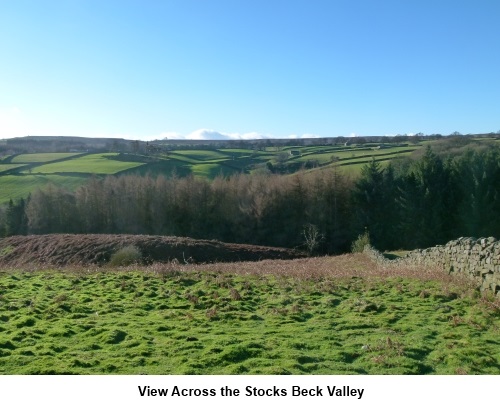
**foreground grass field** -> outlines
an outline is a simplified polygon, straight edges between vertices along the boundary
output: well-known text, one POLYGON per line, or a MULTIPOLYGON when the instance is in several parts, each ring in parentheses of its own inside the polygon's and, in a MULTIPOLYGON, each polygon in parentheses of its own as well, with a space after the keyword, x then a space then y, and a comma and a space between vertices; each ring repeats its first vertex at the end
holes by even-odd
POLYGON ((170 265, 121 269, 5 270, 0 273, 0 374, 361 374, 500 374, 500 317, 498 303, 479 298, 469 286, 432 269, 393 268, 389 270, 377 267, 366 257, 360 254, 325 258, 202 265, 170 265))

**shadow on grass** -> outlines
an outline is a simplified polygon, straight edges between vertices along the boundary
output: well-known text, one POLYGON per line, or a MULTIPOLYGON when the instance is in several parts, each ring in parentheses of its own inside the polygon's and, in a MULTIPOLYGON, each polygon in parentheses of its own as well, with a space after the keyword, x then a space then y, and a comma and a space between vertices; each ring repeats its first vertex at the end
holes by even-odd
POLYGON ((394 260, 400 258, 401 256, 395 254, 389 253, 383 253, 383 255, 386 259, 390 260, 394 260))

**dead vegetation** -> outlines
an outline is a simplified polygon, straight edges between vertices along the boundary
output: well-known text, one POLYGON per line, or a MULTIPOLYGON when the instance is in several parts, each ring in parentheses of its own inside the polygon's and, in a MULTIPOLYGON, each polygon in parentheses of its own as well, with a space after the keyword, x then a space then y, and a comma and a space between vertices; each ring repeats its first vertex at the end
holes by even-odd
POLYGON ((189 238, 159 236, 87 234, 83 235, 67 234, 16 236, 0 239, 0 267, 30 267, 100 266, 108 265, 117 252, 122 252, 126 249, 134 249, 135 253, 133 262, 143 265, 150 265, 154 263, 169 263, 176 262, 181 264, 227 262, 256 261, 267 259, 291 259, 305 256, 300 252, 289 249, 225 243, 213 240, 197 240, 189 238))
MULTIPOLYGON (((140 252, 141 261, 135 260, 124 264, 120 271, 128 269, 154 273, 166 278, 174 274, 193 273, 213 273, 217 285, 232 289, 226 278, 232 275, 266 277, 271 276, 280 279, 300 279, 319 280, 323 283, 336 283, 335 279, 351 279, 353 283, 363 280, 367 288, 381 279, 394 278, 439 282, 443 285, 442 296, 456 295, 455 288, 459 287, 461 294, 480 295, 470 280, 449 274, 436 266, 428 266, 404 264, 385 266, 362 253, 317 257, 307 257, 304 253, 288 249, 248 245, 230 244, 214 241, 172 237, 135 235, 89 235, 54 234, 50 235, 17 236, 0 239, 0 268, 29 270, 59 268, 76 273, 107 271, 110 267, 110 261, 115 253, 133 245, 140 252)), ((488 306, 499 310, 497 299, 485 296, 481 298, 488 306)), ((231 293, 231 300, 236 301, 241 300, 242 292, 234 289, 231 293)), ((428 297, 429 293, 424 287, 419 293, 422 298, 428 297)), ((404 283, 400 283, 398 293, 406 294, 404 283)))

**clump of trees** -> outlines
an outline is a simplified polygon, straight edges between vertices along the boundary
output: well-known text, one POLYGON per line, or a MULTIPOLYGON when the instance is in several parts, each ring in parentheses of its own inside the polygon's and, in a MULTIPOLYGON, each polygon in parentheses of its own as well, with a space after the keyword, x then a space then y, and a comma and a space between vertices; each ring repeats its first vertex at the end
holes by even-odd
MULTIPOLYGON (((35 191, 24 204, 22 220, 25 226, 10 226, 7 233, 6 222, 20 220, 4 210, 0 223, 5 235, 28 233, 41 234, 60 232, 67 233, 119 233, 187 236, 195 238, 212 239, 230 242, 291 247, 304 247, 307 242, 310 250, 329 252, 344 251, 349 242, 350 198, 352 180, 336 171, 326 171, 308 175, 302 173, 292 176, 271 175, 267 174, 249 175, 240 174, 226 178, 219 177, 211 181, 194 177, 157 177, 133 175, 90 179, 88 183, 73 192, 52 186, 35 191), (314 236, 308 233, 306 237, 319 236, 314 241, 304 239, 305 228, 316 230, 314 236)), ((20 201, 9 204, 17 208, 20 201)))
POLYGON ((185 236, 230 242, 301 248, 311 253, 336 253, 348 251, 357 237, 368 231, 372 245, 380 249, 409 249, 432 246, 460 236, 500 236, 500 154, 498 146, 486 149, 468 150, 460 155, 440 156, 428 147, 418 160, 402 159, 383 167, 375 160, 364 167, 360 176, 355 179, 337 170, 319 170, 287 176, 264 174, 219 177, 211 181, 194 177, 110 176, 103 179, 95 178, 73 192, 52 185, 36 191, 27 199, 12 201, 0 211, 0 231, 3 235, 59 233, 123 233, 185 236))
POLYGON ((461 236, 500 236, 500 152, 498 146, 487 149, 469 150, 458 156, 443 157, 433 152, 431 148, 427 147, 423 156, 416 160, 405 160, 397 161, 384 169, 375 161, 365 166, 359 179, 355 184, 353 191, 354 219, 358 223, 354 226, 359 230, 363 226, 368 228, 372 244, 381 249, 410 249, 433 246, 461 236))

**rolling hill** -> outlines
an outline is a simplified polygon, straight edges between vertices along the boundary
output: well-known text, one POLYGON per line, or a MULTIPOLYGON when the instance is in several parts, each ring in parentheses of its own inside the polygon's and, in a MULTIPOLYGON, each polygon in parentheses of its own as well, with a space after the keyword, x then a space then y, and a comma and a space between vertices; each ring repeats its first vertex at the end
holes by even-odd
POLYGON ((301 169, 312 170, 337 166, 353 172, 359 171, 363 164, 373 159, 382 162, 410 154, 421 148, 422 144, 408 145, 390 145, 370 144, 372 145, 324 146, 301 146, 267 147, 261 150, 240 148, 198 149, 192 147, 162 149, 154 151, 140 150, 128 152, 50 152, 9 154, 0 159, 0 203, 26 196, 33 191, 50 183, 73 190, 85 183, 87 179, 93 176, 132 174, 171 175, 185 176, 190 175, 212 179, 220 175, 225 176, 241 173, 252 173, 258 171, 265 171, 280 174, 291 174, 301 169))
MULTIPOLYGON (((93 139, 69 137, 27 137, 0 142, 0 176, 0 204, 21 197, 25 197, 33 191, 50 183, 72 190, 83 184, 92 176, 121 175, 126 174, 180 176, 190 175, 212 179, 218 176, 229 176, 234 174, 262 172, 289 175, 301 170, 327 170, 335 167, 357 176, 362 166, 374 159, 384 164, 392 160, 421 153, 425 145, 440 145, 444 141, 431 137, 418 137, 414 139, 376 138, 371 141, 351 139, 341 143, 333 143, 334 138, 319 140, 308 140, 238 141, 223 142, 217 141, 165 141, 145 142, 110 139, 93 139)), ((478 144, 497 143, 499 138, 495 136, 464 136, 450 139, 445 148, 457 148, 472 142, 478 144)))

